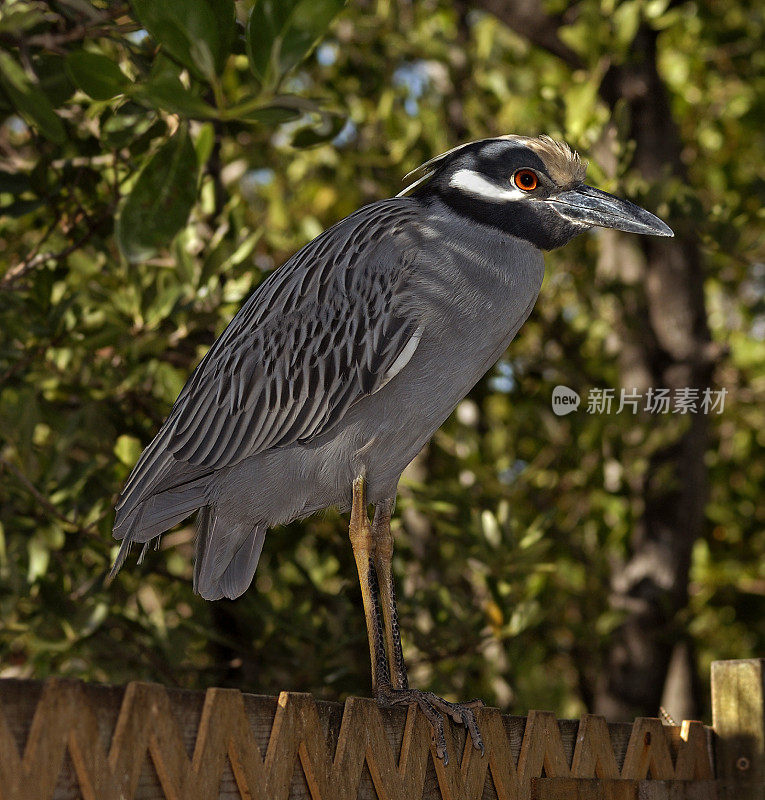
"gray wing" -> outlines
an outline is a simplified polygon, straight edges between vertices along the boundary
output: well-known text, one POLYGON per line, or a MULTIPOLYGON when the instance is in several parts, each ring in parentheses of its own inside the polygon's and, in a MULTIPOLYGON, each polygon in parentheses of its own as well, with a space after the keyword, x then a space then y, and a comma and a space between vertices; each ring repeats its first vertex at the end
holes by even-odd
POLYGON ((182 391, 164 425, 135 467, 118 506, 122 516, 147 496, 174 485, 173 472, 181 485, 193 475, 221 469, 268 449, 308 441, 328 431, 359 398, 376 392, 413 352, 420 335, 416 306, 408 290, 408 280, 418 247, 408 223, 416 211, 409 200, 389 200, 361 209, 311 242, 258 287, 208 353, 182 391))

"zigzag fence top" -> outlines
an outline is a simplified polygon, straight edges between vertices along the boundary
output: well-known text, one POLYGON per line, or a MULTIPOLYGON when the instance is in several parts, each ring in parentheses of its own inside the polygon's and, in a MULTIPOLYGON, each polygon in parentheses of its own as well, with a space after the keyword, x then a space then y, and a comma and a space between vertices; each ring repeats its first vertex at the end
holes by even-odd
POLYGON ((477 800, 484 797, 500 800, 598 800, 707 800, 718 796, 713 774, 710 730, 697 721, 668 727, 656 719, 638 719, 632 724, 609 724, 592 714, 577 720, 557 720, 551 712, 533 711, 526 718, 501 715, 496 709, 482 709, 479 716, 487 752, 483 758, 465 739, 465 732, 450 725, 452 761, 447 767, 433 754, 429 725, 416 709, 380 710, 372 700, 351 698, 344 704, 318 702, 306 694, 282 693, 278 698, 243 694, 236 690, 211 689, 204 693, 168 689, 154 684, 132 683, 125 687, 108 687, 54 679, 45 682, 0 680, 0 800, 41 800, 49 798, 82 798, 86 800, 247 798, 253 800, 357 800, 430 800, 477 800))

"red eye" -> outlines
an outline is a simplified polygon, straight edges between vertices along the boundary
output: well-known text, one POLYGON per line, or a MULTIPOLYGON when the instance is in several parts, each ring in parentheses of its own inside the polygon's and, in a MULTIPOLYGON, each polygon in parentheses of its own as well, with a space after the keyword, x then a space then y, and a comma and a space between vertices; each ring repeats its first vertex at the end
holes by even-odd
POLYGON ((529 169, 521 169, 516 172, 513 179, 516 186, 523 191, 533 191, 538 185, 538 179, 536 173, 529 169))

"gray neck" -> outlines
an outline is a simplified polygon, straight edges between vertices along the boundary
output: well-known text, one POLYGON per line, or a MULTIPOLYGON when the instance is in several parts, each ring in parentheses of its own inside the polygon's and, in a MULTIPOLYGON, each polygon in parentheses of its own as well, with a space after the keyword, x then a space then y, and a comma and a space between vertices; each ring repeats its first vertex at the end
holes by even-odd
POLYGON ((443 324, 459 328, 483 349, 503 348, 528 315, 541 287, 544 265, 541 251, 532 244, 488 225, 484 225, 454 212, 449 206, 436 200, 426 204, 422 218, 422 252, 427 254, 417 269, 417 279, 425 297, 432 296, 435 312, 441 315, 443 324))

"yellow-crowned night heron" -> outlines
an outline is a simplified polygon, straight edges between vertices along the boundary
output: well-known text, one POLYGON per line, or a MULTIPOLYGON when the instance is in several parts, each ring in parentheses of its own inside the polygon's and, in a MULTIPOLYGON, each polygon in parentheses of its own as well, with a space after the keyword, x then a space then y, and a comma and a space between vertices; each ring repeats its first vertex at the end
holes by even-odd
POLYGON ((113 535, 123 541, 112 572, 119 570, 133 542, 148 542, 199 509, 193 588, 207 599, 236 598, 250 586, 268 529, 334 506, 351 510, 350 537, 360 578, 370 649, 375 697, 384 705, 417 702, 432 723, 438 755, 446 758, 442 713, 466 725, 477 748, 484 749, 472 710, 480 701, 456 704, 408 687, 399 634, 391 566, 390 518, 401 472, 474 385, 500 357, 532 310, 544 277, 542 251, 557 248, 593 226, 670 237, 673 231, 649 212, 584 184, 586 165, 566 145, 549 139, 508 136, 467 143, 435 158, 416 170, 414 182, 399 196, 365 206, 317 237, 259 285, 196 369, 155 438, 139 458, 118 503, 113 535), (367 518, 367 503, 376 505, 373 523, 367 518))

